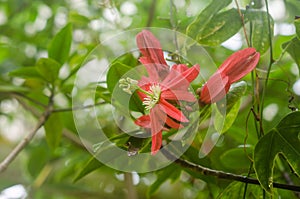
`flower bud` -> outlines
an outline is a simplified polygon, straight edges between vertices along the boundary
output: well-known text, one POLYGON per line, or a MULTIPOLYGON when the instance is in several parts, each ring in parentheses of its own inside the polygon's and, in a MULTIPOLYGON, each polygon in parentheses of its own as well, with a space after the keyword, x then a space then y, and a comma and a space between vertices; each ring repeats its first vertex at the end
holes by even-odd
POLYGON ((200 97, 200 102, 206 104, 214 103, 222 99, 227 93, 229 89, 231 84, 237 81, 246 75, 254 69, 258 63, 260 58, 260 54, 253 48, 247 48, 236 52, 226 59, 218 69, 209 79, 205 84, 201 90, 200 97))

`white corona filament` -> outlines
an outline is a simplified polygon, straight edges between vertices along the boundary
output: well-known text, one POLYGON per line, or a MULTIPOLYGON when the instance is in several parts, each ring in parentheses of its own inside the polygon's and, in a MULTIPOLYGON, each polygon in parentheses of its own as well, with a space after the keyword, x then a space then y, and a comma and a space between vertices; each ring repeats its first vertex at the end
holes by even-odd
POLYGON ((152 94, 144 98, 143 105, 145 105, 145 109, 148 110, 152 109, 158 102, 160 98, 161 90, 160 86, 156 84, 152 85, 151 84, 149 94, 152 94))

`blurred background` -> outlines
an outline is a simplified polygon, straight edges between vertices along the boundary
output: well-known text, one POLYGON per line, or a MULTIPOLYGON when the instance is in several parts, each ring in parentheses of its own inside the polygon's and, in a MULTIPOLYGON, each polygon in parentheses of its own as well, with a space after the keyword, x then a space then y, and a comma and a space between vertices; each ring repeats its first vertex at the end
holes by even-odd
MULTIPOLYGON (((35 80, 25 81, 21 78, 15 78, 8 75, 9 72, 22 67, 34 66, 39 58, 47 56, 47 49, 50 42, 56 33, 68 23, 72 23, 72 42, 71 51, 68 63, 64 65, 59 74, 61 78, 67 77, 72 69, 83 59, 87 53, 107 37, 125 30, 150 26, 174 29, 184 33, 187 27, 194 19, 210 2, 205 0, 145 0, 50 0, 0 0, 0 160, 2 161, 18 142, 29 132, 33 129, 37 121, 35 113, 39 113, 39 109, 35 110, 29 103, 22 101, 16 93, 22 90, 24 83, 32 90, 47 92, 40 81, 35 80), (177 24, 174 28, 172 12, 174 2, 177 24)), ((144 198, 149 186, 155 182, 159 173, 151 173, 143 174, 118 172, 106 167, 97 170, 74 183, 75 174, 82 168, 91 157, 74 135, 77 131, 71 127, 63 133, 60 145, 54 150, 50 149, 44 137, 44 128, 40 129, 34 139, 7 169, 0 174, 0 199, 10 199, 29 198, 38 199, 117 198, 144 198)), ((272 78, 285 81, 270 81, 270 87, 266 101, 264 118, 267 128, 271 128, 284 115, 289 111, 291 92, 295 98, 292 103, 298 102, 300 94, 300 84, 298 67, 286 53, 273 67, 272 78)), ((294 17, 300 14, 300 0, 269 0, 270 13, 274 21, 274 55, 276 59, 280 58, 282 51, 281 45, 292 38, 295 34, 294 17)), ((206 182, 182 171, 179 176, 174 175, 174 183, 171 178, 163 183, 158 190, 151 198, 202 198, 206 197, 215 198, 220 189, 213 186, 207 187, 206 182), (215 191, 216 195, 209 195, 215 191)), ((234 138, 225 135, 210 157, 211 164, 214 168, 241 173, 247 172, 244 168, 227 166, 231 163, 220 163, 220 156, 224 146, 230 146, 242 142, 244 135, 240 130, 244 129, 247 112, 243 112, 231 130, 236 133, 234 138)), ((246 46, 242 30, 218 47, 205 47, 218 66, 233 52, 246 46)), ((265 10, 264 1, 256 0, 239 0, 240 9, 244 9, 251 4, 256 10, 265 10)), ((71 103, 70 98, 63 96, 58 99, 60 107, 70 107, 71 103)), ((61 117, 67 118, 65 126, 72 125, 72 113, 64 112, 61 117)), ((42 102, 46 100, 42 95, 32 93, 32 97, 42 102)), ((265 73, 266 64, 262 62, 260 71, 261 75, 265 73)), ((221 180, 217 184, 226 186, 228 182, 221 180)), ((229 7, 236 7, 234 1, 229 7)), ((268 52, 261 57, 268 57, 268 52)))

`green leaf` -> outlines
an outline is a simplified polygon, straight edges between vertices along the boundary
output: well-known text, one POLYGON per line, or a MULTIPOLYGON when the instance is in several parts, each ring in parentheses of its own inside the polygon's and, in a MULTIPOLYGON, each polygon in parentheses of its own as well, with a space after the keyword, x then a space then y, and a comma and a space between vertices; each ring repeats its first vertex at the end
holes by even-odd
POLYGON ((103 165, 99 160, 94 157, 93 156, 79 172, 76 177, 75 176, 74 182, 76 182, 88 174, 97 169, 103 166, 103 165))
MULTIPOLYGON (((246 92, 247 88, 247 83, 245 81, 241 81, 236 83, 235 83, 231 85, 230 89, 226 96, 226 103, 227 111, 229 111, 240 99, 246 92)), ((223 105, 218 103, 217 105, 220 106, 220 105, 222 106, 223 105)))
POLYGON ((47 147, 47 143, 43 140, 37 144, 36 142, 35 145, 30 145, 26 150, 28 153, 27 165, 28 173, 35 179, 39 174, 44 167, 51 158, 51 153, 48 146, 47 147))
POLYGON ((296 33, 299 40, 300 38, 300 19, 296 19, 294 22, 294 24, 296 28, 296 33))
POLYGON ((61 65, 65 63, 69 55, 70 50, 71 46, 72 38, 72 26, 71 24, 67 24, 66 26, 57 33, 50 43, 48 49, 48 56, 53 59, 60 63, 61 65))
MULTIPOLYGON (((137 59, 131 54, 127 54, 123 56, 122 56, 112 63, 107 73, 107 88, 112 94, 115 87, 118 83, 121 78, 125 78, 123 76, 137 65, 137 59)), ((138 76, 135 72, 137 71, 133 71, 133 73, 130 73, 130 75, 137 75, 137 76, 130 78, 136 79, 140 77, 138 76)), ((124 76, 127 77, 129 76, 124 76)))
POLYGON ((46 139, 49 146, 53 149, 55 149, 59 144, 61 139, 63 127, 63 125, 61 121, 60 115, 61 114, 58 113, 50 115, 44 126, 46 135, 46 139))
POLYGON ((259 9, 263 8, 264 4, 265 3, 261 0, 252 0, 250 6, 251 9, 259 9))
POLYGON ((24 92, 29 91, 29 89, 24 87, 12 85, 0 85, 0 93, 3 92, 24 92))
POLYGON ((273 34, 274 22, 271 16, 266 13, 268 12, 249 10, 248 9, 245 13, 245 22, 250 21, 252 24, 252 41, 253 47, 257 49, 256 50, 262 54, 266 52, 268 50, 270 46, 269 37, 270 33, 273 37, 273 34), (269 18, 271 26, 271 34, 269 31, 268 18, 269 18))
POLYGON ((214 124, 216 130, 220 133, 224 133, 231 127, 235 120, 238 114, 240 106, 240 100, 238 100, 233 106, 228 113, 227 111, 226 114, 225 118, 224 119, 224 115, 217 110, 215 115, 214 124))
POLYGON ((129 107, 129 109, 134 111, 143 112, 144 108, 140 99, 136 93, 136 92, 131 95, 130 95, 122 90, 118 85, 120 79, 123 78, 129 77, 136 80, 140 78, 140 75, 134 70, 131 71, 132 67, 129 66, 120 62, 116 61, 111 66, 107 74, 107 86, 109 91, 113 94, 112 99, 115 106, 119 106, 119 108, 125 107, 127 111, 129 107))
POLYGON ((118 83, 121 78, 125 78, 123 76, 132 69, 132 67, 124 64, 120 62, 116 61, 111 65, 107 74, 107 85, 108 89, 112 94, 115 88, 115 87, 118 83))
POLYGON ((213 0, 195 19, 187 28, 187 35, 195 39, 197 39, 199 34, 201 36, 203 29, 204 31, 207 26, 207 25, 218 12, 222 9, 229 5, 232 1, 233 0, 223 0, 221 1, 217 0, 213 0))
POLYGON ((239 15, 237 10, 235 9, 230 9, 230 10, 222 12, 216 15, 207 23, 205 27, 201 33, 197 35, 196 39, 199 43, 203 45, 214 46, 220 45, 220 44, 228 39, 238 32, 242 26, 242 23, 239 15))
POLYGON ((57 80, 59 73, 60 68, 60 64, 54 60, 49 58, 40 58, 37 63, 36 65, 36 69, 43 78, 47 81, 53 84, 55 80, 57 80))
POLYGON ((147 198, 149 198, 158 190, 161 185, 169 179, 171 179, 173 182, 180 176, 181 172, 181 168, 175 165, 171 164, 170 166, 166 167, 160 171, 157 172, 157 179, 149 188, 147 194, 147 198))
POLYGON ((226 151, 221 155, 220 159, 222 163, 226 168, 238 170, 239 172, 242 170, 247 171, 248 168, 249 170, 250 161, 248 157, 249 156, 250 158, 253 151, 253 148, 246 147, 245 149, 243 145, 242 147, 231 149, 226 151))
MULTIPOLYGON (((287 50, 286 51, 290 54, 290 55, 296 63, 299 69, 299 70, 300 71, 300 40, 296 37, 295 37, 290 41, 282 44, 282 48, 287 50)), ((299 71, 299 74, 300 74, 300 72, 299 71)))
POLYGON ((300 133, 300 112, 292 112, 282 119, 279 124, 268 133, 261 138, 255 147, 254 154, 254 167, 258 179, 263 188, 270 193, 272 191, 273 175, 274 161, 276 157, 279 153, 283 155, 287 160, 290 166, 298 176, 300 173, 300 133))
POLYGON ((95 93, 96 100, 98 97, 104 100, 105 102, 110 103, 111 101, 111 95, 108 91, 107 88, 105 88, 101 86, 97 86, 96 91, 96 95, 95 93))
POLYGON ((246 82, 242 81, 237 83, 236 83, 231 86, 230 90, 226 96, 226 101, 221 100, 221 101, 217 103, 217 109, 215 117, 214 124, 215 127, 218 132, 223 133, 225 132, 231 127, 235 120, 238 114, 240 106, 241 101, 240 98, 245 94, 247 87, 247 86, 246 82), (224 117, 224 113, 226 113, 226 115, 224 119, 224 117), (224 109, 226 105, 226 112, 224 109))
POLYGON ((71 13, 70 11, 68 18, 69 22, 71 22, 73 24, 80 25, 78 26, 83 26, 83 27, 90 22, 90 19, 87 17, 83 15, 80 15, 79 13, 72 11, 71 13))
POLYGON ((23 67, 19 68, 10 72, 9 75, 13 77, 18 77, 26 79, 32 79, 30 78, 39 79, 43 79, 43 78, 37 70, 36 67, 23 67))
MULTIPOLYGON (((249 184, 247 186, 247 191, 245 192, 245 183, 237 182, 232 182, 223 190, 217 198, 218 199, 231 199, 242 198, 261 199, 262 197, 262 190, 260 186, 249 184), (245 193, 245 197, 244 196, 245 193)), ((264 197, 265 199, 280 198, 277 193, 277 191, 274 191, 276 192, 272 195, 267 195, 264 197)))

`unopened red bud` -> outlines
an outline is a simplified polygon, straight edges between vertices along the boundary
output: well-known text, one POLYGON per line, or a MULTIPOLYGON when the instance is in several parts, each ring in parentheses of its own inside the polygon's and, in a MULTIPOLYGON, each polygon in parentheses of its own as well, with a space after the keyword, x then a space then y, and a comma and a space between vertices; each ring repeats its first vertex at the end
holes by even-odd
POLYGON ((222 99, 227 93, 229 89, 231 84, 237 81, 246 75, 254 69, 258 63, 260 58, 260 54, 253 48, 247 48, 236 52, 226 59, 218 69, 209 79, 205 84, 201 90, 200 98, 200 102, 207 104, 216 102, 222 99))

